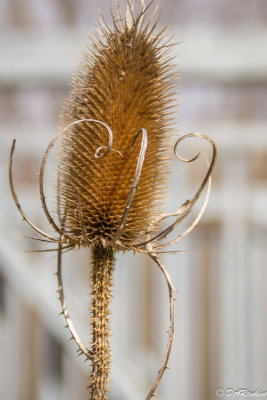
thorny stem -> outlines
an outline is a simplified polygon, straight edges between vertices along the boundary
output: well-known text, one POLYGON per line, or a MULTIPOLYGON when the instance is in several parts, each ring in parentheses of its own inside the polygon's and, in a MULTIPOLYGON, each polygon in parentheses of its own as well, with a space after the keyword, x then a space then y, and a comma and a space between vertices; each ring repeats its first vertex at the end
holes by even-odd
POLYGON ((173 339, 174 333, 174 304, 175 296, 174 298, 175 289, 173 285, 169 274, 163 264, 158 257, 154 252, 148 252, 149 255, 154 261, 160 269, 163 274, 166 281, 168 287, 169 297, 169 305, 170 321, 170 325, 168 333, 168 340, 164 358, 162 365, 158 372, 157 376, 153 384, 153 385, 145 399, 146 400, 150 400, 154 395, 155 397, 155 392, 160 381, 166 369, 168 369, 168 362, 172 346, 173 339))
POLYGON ((62 275, 62 246, 60 243, 58 246, 57 269, 58 292, 62 310, 62 313, 61 313, 64 317, 66 322, 66 326, 69 330, 71 334, 71 338, 74 339, 78 346, 79 352, 80 354, 84 354, 85 355, 87 359, 92 359, 92 352, 88 350, 88 348, 84 345, 82 341, 78 335, 74 327, 71 319, 65 302, 63 286, 62 275))
POLYGON ((109 306, 111 297, 112 283, 112 275, 114 268, 114 264, 115 260, 112 248, 104 248, 101 244, 93 248, 92 259, 92 267, 91 278, 92 286, 91 290, 92 294, 92 368, 93 366, 91 380, 89 386, 91 390, 91 396, 90 400, 107 400, 111 354, 109 339, 111 334, 109 329, 110 313, 109 306))

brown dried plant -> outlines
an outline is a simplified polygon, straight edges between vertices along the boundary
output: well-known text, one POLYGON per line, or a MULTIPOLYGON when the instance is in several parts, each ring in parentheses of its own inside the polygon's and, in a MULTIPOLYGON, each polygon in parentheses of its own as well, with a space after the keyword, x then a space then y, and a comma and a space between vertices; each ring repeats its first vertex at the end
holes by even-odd
POLYGON ((159 257, 165 247, 178 242, 194 228, 200 219, 207 204, 211 181, 211 175, 216 155, 216 146, 209 137, 195 133, 185 135, 177 140, 174 147, 176 157, 186 162, 197 160, 199 154, 189 160, 181 158, 177 152, 179 143, 187 137, 200 137, 209 141, 213 149, 213 155, 205 177, 193 198, 187 201, 173 213, 162 215, 162 201, 165 193, 171 155, 173 112, 173 90, 177 85, 176 75, 169 53, 172 47, 171 41, 164 38, 165 29, 155 35, 158 22, 157 8, 146 18, 151 2, 146 8, 143 1, 141 11, 135 16, 132 2, 128 1, 127 18, 123 19, 119 3, 116 1, 116 14, 111 10, 113 25, 112 29, 102 18, 100 31, 85 50, 72 80, 72 90, 64 105, 60 118, 61 130, 49 144, 41 163, 39 183, 42 206, 49 222, 56 232, 56 237, 45 233, 31 222, 21 208, 13 184, 12 167, 15 139, 11 148, 9 169, 10 185, 14 201, 24 220, 48 242, 57 244, 57 268, 58 288, 63 314, 72 337, 78 345, 79 352, 92 362, 92 371, 89 384, 91 400, 107 400, 110 365, 111 361, 109 337, 110 303, 115 252, 129 250, 146 253, 152 258, 165 277, 169 293, 170 324, 167 346, 164 358, 153 385, 145 399, 151 399, 167 366, 174 333, 174 288, 169 275, 159 257), (81 340, 74 327, 65 304, 61 270, 62 250, 81 246, 91 248, 91 291, 92 299, 91 316, 92 340, 90 351, 81 340), (57 139, 61 139, 57 162, 57 215, 54 219, 49 212, 45 198, 43 182, 46 162, 57 139), (190 212, 208 183, 207 193, 199 214, 187 230, 169 241, 163 241, 190 212), (175 216, 174 222, 165 229, 161 228, 163 220, 175 216))

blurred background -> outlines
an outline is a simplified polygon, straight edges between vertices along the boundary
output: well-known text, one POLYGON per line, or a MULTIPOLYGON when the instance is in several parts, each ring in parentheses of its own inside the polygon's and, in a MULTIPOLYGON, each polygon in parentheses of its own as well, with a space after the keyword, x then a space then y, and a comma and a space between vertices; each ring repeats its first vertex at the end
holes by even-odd
MULTIPOLYGON (((215 391, 221 387, 225 392, 221 399, 231 398, 229 389, 266 392, 261 398, 267 397, 267 123, 267 2, 263 0, 163 0, 160 5, 162 9, 161 26, 169 24, 169 34, 175 34, 178 42, 175 52, 180 72, 178 135, 196 131, 207 134, 216 141, 219 152, 209 204, 200 225, 175 248, 187 252, 165 256, 164 261, 177 290, 175 306, 175 337, 169 365, 171 369, 166 372, 157 392, 159 400, 212 400, 218 398, 215 391)), ((12 200, 8 186, 8 155, 13 137, 18 140, 14 161, 14 178, 19 199, 26 212, 35 223, 48 230, 39 201, 37 174, 42 154, 57 130, 57 117, 64 99, 69 90, 68 81, 87 34, 93 31, 100 8, 109 22, 109 0, 0 0, 0 279, 0 400, 85 400, 88 396, 85 389, 89 366, 76 356, 76 346, 68 338, 56 293, 56 259, 54 253, 34 253, 25 251, 45 249, 47 245, 21 237, 17 233, 32 236, 32 232, 23 222, 12 200)), ((114 296, 112 304, 113 360, 110 400, 133 400, 144 399, 160 366, 167 341, 168 317, 168 293, 163 277, 146 256, 119 255, 114 280, 114 296)), ((63 266, 66 297, 73 320, 85 342, 89 340, 88 252, 80 251, 64 256, 63 266)), ((205 172, 204 157, 190 166, 176 160, 166 210, 173 211, 195 192, 205 172)), ((210 158, 209 148, 201 141, 188 140, 180 150, 187 157, 204 148, 210 158)), ((179 229, 180 233, 190 224, 193 215, 179 229)), ((52 162, 46 176, 53 172, 52 162)), ((124 11, 127 2, 121 2, 124 11)), ((200 201, 195 212, 202 206, 200 201)))

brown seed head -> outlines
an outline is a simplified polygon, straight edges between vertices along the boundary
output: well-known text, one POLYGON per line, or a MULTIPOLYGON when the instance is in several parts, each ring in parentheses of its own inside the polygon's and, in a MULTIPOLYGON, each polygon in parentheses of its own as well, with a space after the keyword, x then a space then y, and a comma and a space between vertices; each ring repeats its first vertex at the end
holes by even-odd
POLYGON ((64 230, 77 238, 77 243, 84 244, 100 242, 105 244, 112 240, 119 226, 128 199, 135 173, 140 149, 141 135, 134 141, 137 132, 143 128, 147 131, 148 145, 140 178, 125 226, 120 237, 114 246, 118 248, 120 243, 128 247, 144 238, 145 232, 155 215, 159 215, 166 186, 166 180, 169 168, 171 131, 170 126, 173 112, 171 108, 172 90, 175 85, 173 72, 167 55, 169 47, 163 40, 162 33, 153 35, 157 24, 150 21, 144 24, 140 13, 130 24, 120 19, 118 23, 113 18, 114 28, 110 28, 106 25, 102 28, 101 37, 96 35, 89 48, 85 49, 72 81, 72 90, 64 105, 61 117, 61 123, 63 127, 78 120, 91 119, 101 121, 109 126, 113 134, 112 150, 102 158, 96 158, 97 154, 103 155, 109 140, 107 128, 101 123, 85 121, 70 126, 62 139, 58 162, 58 176, 59 180, 58 201, 60 213, 64 220, 64 230))

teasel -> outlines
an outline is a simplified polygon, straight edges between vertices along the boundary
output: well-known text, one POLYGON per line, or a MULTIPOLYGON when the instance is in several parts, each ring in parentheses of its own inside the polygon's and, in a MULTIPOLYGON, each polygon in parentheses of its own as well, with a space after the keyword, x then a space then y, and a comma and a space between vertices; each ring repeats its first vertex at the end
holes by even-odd
POLYGON ((146 398, 152 397, 167 366, 174 332, 174 288, 169 275, 159 257, 165 247, 178 242, 194 228, 199 221, 207 204, 211 183, 211 175, 216 155, 216 146, 209 137, 194 132, 178 139, 174 146, 175 155, 184 162, 193 162, 200 154, 189 160, 180 157, 177 151, 180 142, 189 137, 200 137, 209 141, 213 149, 212 159, 208 166, 208 170, 196 194, 173 213, 162 214, 163 199, 165 194, 172 155, 171 148, 173 140, 172 127, 174 119, 173 91, 177 86, 177 75, 169 54, 173 42, 164 38, 165 29, 155 34, 158 24, 157 7, 149 14, 152 2, 147 7, 142 0, 141 12, 135 14, 133 2, 128 1, 126 18, 122 17, 120 6, 116 1, 116 12, 111 11, 113 25, 112 29, 104 20, 100 21, 101 29, 86 48, 72 78, 72 90, 63 107, 60 117, 60 131, 49 144, 41 163, 39 184, 41 201, 46 217, 58 236, 54 237, 42 231, 32 223, 21 208, 13 185, 12 166, 15 140, 11 147, 9 172, 11 189, 15 203, 23 217, 35 231, 44 236, 42 240, 57 244, 58 259, 57 264, 58 291, 64 317, 72 337, 77 343, 79 352, 92 362, 92 371, 89 382, 90 400, 107 400, 111 355, 109 339, 111 334, 109 326, 110 314, 109 306, 112 290, 112 278, 116 252, 129 250, 146 253, 153 259, 165 277, 169 292, 170 324, 167 346, 164 358, 153 385, 146 398), (90 350, 82 342, 72 323, 64 298, 61 268, 62 250, 82 247, 91 247, 91 327, 92 341, 90 350), (51 150, 59 138, 60 144, 57 160, 56 218, 52 217, 46 204, 43 181, 46 164, 51 150), (189 213, 200 196, 207 183, 207 193, 199 214, 185 232, 166 242, 163 241, 189 213), (163 220, 175 216, 175 221, 165 229, 161 228, 163 220))

